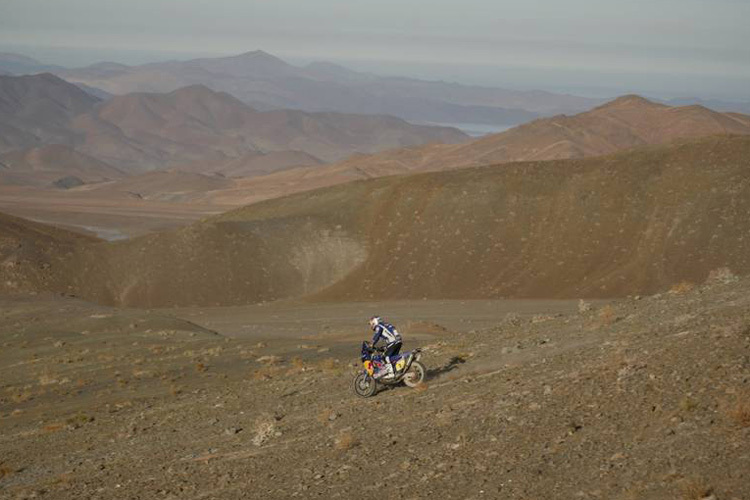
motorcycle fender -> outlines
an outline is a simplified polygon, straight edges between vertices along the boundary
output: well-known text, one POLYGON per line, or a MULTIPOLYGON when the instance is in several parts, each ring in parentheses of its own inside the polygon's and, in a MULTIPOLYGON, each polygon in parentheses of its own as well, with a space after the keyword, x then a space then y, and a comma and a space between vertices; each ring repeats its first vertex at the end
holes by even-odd
POLYGON ((364 366, 365 370, 369 376, 373 376, 374 370, 373 364, 371 361, 367 360, 368 361, 364 361, 364 366))

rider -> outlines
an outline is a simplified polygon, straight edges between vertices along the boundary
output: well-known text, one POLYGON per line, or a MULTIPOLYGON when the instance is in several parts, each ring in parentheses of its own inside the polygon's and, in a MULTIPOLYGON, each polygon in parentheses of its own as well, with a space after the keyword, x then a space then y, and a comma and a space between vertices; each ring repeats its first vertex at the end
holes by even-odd
POLYGON ((368 321, 374 332, 372 343, 372 347, 376 347, 376 345, 382 338, 385 343, 384 357, 385 355, 387 373, 386 377, 391 378, 395 375, 394 367, 390 358, 397 356, 402 346, 402 340, 401 335, 392 324, 385 322, 379 316, 374 316, 368 321))

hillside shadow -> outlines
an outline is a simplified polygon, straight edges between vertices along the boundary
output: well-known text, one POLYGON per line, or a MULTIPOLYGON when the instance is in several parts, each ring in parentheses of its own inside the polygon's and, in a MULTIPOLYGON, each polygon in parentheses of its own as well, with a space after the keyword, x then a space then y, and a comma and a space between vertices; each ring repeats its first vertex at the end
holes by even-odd
POLYGON ((458 368, 458 366, 465 363, 467 361, 462 357, 458 356, 454 356, 445 365, 435 368, 428 369, 426 375, 426 379, 431 379, 451 371, 458 368))

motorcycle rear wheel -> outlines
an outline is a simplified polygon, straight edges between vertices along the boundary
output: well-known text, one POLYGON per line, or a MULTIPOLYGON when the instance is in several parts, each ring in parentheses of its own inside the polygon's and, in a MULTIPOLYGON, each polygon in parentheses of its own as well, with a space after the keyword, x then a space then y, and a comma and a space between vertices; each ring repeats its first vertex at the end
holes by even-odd
POLYGON ((423 364, 418 361, 413 361, 403 379, 404 383, 409 387, 415 387, 421 384, 425 381, 426 375, 426 369, 423 364))
POLYGON ((377 387, 377 383, 374 379, 363 372, 361 372, 355 377, 353 385, 354 387, 354 392, 360 397, 366 398, 374 395, 376 391, 377 387))

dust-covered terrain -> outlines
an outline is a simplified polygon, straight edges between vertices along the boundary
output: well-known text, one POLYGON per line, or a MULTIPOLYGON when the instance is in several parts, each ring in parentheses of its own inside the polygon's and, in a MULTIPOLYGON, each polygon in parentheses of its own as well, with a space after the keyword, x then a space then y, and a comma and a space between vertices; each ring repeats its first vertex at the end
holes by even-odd
MULTIPOLYGON (((493 326, 448 328, 423 317, 455 317, 456 306, 402 307, 396 317, 406 333, 406 348, 423 346, 430 379, 419 389, 398 387, 366 400, 356 398, 350 387, 358 356, 357 336, 347 325, 363 308, 388 315, 388 304, 352 305, 305 314, 305 304, 274 304, 275 311, 229 309, 226 322, 208 310, 153 311, 112 309, 54 295, 5 297, 0 302, 0 495, 4 498, 351 498, 367 494, 390 498, 547 498, 742 499, 750 496, 750 281, 717 269, 706 284, 678 283, 665 293, 596 304, 510 303, 493 326), (290 328, 275 340, 263 332, 274 330, 274 314, 279 323, 301 321, 296 339, 290 328), (212 331, 212 322, 219 322, 224 335, 212 331)), ((488 318, 487 304, 466 304, 464 319, 488 318)))

